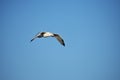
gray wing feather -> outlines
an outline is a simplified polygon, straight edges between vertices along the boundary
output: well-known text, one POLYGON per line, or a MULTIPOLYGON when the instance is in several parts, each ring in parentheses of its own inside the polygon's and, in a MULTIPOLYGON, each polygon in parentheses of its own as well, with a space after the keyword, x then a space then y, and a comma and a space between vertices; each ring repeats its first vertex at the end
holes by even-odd
POLYGON ((35 37, 31 39, 31 42, 40 36, 42 34, 39 32, 34 36, 35 37))
POLYGON ((64 47, 65 45, 64 41, 58 34, 54 34, 54 36, 64 47))

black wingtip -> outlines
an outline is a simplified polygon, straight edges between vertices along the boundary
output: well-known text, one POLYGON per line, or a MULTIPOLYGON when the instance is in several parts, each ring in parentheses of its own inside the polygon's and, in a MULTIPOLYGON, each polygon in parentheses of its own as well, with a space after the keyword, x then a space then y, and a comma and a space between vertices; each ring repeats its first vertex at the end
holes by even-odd
POLYGON ((32 42, 30 39, 30 44, 32 42))
POLYGON ((31 39, 30 42, 31 42, 35 39, 31 39))
POLYGON ((30 40, 31 43, 33 40, 30 40))
POLYGON ((65 47, 65 46, 64 42, 62 45, 65 47))

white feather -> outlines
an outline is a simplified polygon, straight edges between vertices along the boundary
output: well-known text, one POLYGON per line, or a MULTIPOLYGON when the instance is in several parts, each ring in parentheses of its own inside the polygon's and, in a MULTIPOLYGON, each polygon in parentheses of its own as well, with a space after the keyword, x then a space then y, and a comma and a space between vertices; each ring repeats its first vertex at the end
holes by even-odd
POLYGON ((52 34, 54 33, 49 32, 47 32, 42 36, 47 37, 55 36, 52 34))

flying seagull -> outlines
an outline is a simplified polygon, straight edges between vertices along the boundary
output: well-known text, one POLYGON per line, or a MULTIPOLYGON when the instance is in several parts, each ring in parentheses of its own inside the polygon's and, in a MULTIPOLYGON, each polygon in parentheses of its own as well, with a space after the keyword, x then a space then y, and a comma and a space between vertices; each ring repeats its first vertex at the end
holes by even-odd
POLYGON ((34 39, 39 38, 43 38, 41 37, 45 38, 50 37, 55 37, 64 47, 65 45, 64 41, 60 36, 60 35, 49 32, 39 32, 38 35, 37 33, 33 39, 31 39, 31 43, 34 39))

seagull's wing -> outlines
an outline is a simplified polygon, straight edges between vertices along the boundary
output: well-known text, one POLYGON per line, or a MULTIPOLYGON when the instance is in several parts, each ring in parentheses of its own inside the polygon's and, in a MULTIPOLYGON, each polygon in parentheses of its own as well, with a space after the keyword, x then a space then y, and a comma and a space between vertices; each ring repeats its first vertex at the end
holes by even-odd
POLYGON ((39 32, 34 36, 35 37, 31 39, 31 42, 37 38, 38 38, 42 37, 40 32, 39 32))
POLYGON ((35 37, 31 39, 31 42, 35 39, 38 37, 35 37))
POLYGON ((54 36, 64 47, 65 45, 64 41, 58 34, 54 34, 54 36))

